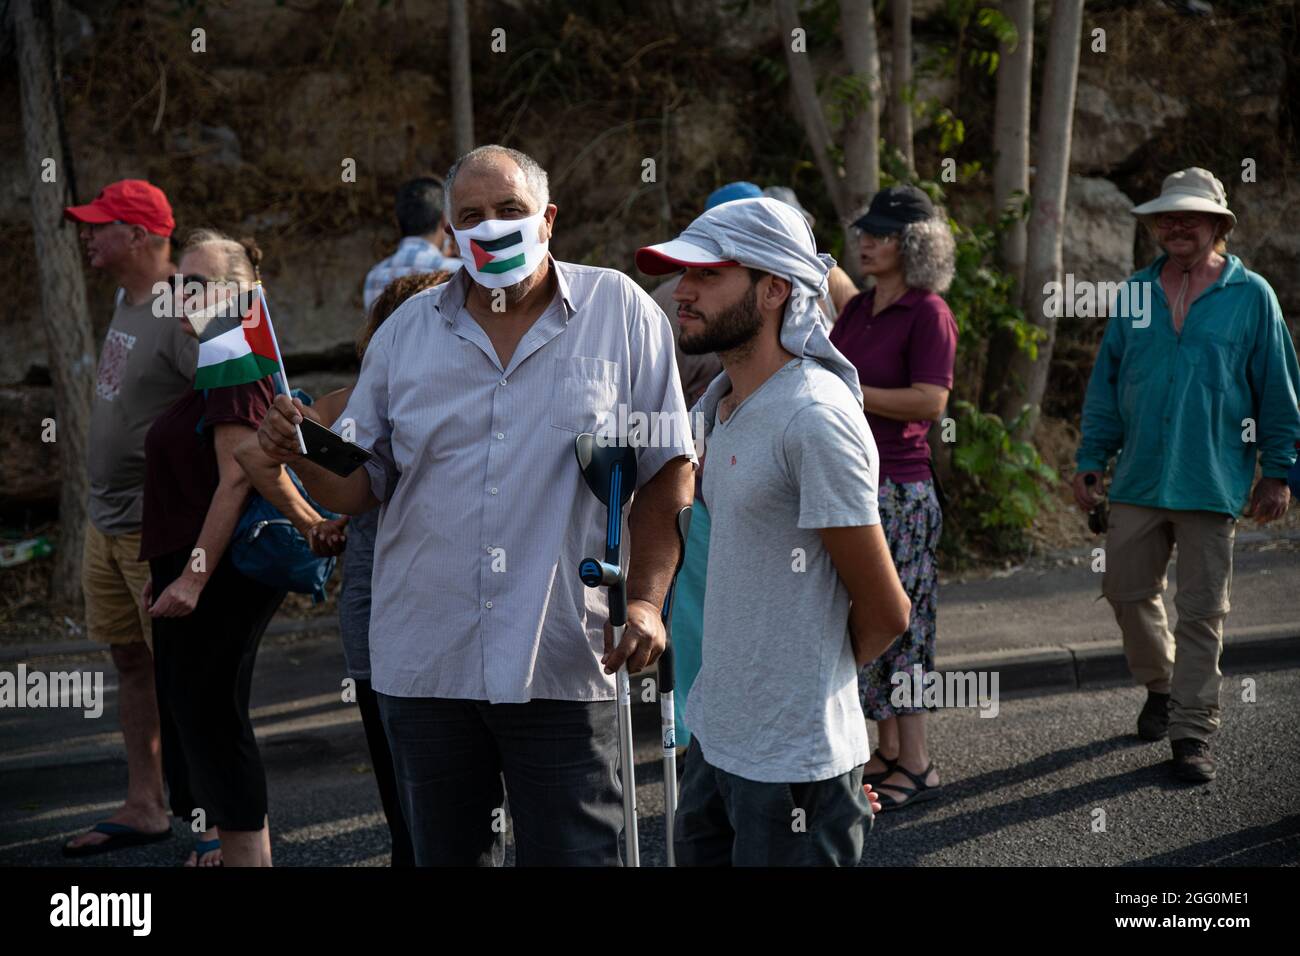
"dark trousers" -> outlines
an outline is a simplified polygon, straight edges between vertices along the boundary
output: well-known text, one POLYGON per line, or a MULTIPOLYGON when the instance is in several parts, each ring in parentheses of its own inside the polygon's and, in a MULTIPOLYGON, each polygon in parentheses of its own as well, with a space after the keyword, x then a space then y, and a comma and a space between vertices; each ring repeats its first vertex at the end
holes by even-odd
POLYGON ((482 701, 402 697, 375 694, 391 748, 403 813, 409 828, 417 866, 493 866, 504 862, 504 796, 508 791, 517 866, 573 865, 616 866, 621 864, 622 791, 617 772, 617 725, 614 703, 537 700, 521 704, 490 704, 482 701))
MULTIPOLYGON (((193 810, 202 810, 205 827, 255 832, 263 827, 267 813, 267 784, 249 715, 251 681, 260 639, 285 595, 239 574, 226 554, 214 570, 193 612, 183 617, 154 618, 152 624, 156 690, 160 720, 162 761, 173 814, 194 823, 193 810)), ((154 600, 182 573, 191 557, 188 549, 150 560, 154 600)))
POLYGON ((414 867, 414 855, 409 832, 402 811, 391 753, 380 715, 378 702, 369 680, 356 679, 357 702, 384 814, 390 832, 391 846, 391 867, 414 867))
POLYGON ((861 766, 834 778, 808 783, 769 783, 747 780, 706 763, 697 738, 693 738, 686 755, 674 831, 674 844, 678 866, 856 866, 861 861, 865 837, 875 823, 870 804, 863 791, 861 766))

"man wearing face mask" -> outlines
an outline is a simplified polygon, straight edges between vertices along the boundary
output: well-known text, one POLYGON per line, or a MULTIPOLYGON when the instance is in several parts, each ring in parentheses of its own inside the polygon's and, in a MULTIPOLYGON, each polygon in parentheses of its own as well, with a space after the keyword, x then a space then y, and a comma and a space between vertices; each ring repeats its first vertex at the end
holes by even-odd
POLYGON ((401 800, 418 865, 490 865, 500 861, 504 835, 500 826, 504 775, 519 865, 618 865, 622 815, 613 676, 625 660, 631 673, 653 664, 667 643, 659 614, 678 554, 676 513, 691 502, 693 449, 667 320, 648 295, 618 271, 557 261, 547 251, 558 207, 549 202, 546 173, 531 157, 499 146, 483 146, 458 159, 445 177, 446 209, 464 267, 447 283, 410 297, 378 330, 367 348, 357 386, 335 427, 355 426, 355 441, 376 453, 377 461, 343 479, 299 458, 293 423, 312 412, 280 396, 259 433, 263 449, 276 460, 293 464, 314 498, 333 510, 353 515, 381 506, 373 572, 370 635, 372 682, 392 749, 401 800), (629 623, 619 646, 611 646, 604 592, 586 589, 577 576, 578 563, 604 537, 605 509, 583 483, 573 450, 576 434, 597 431, 621 406, 680 426, 658 429, 659 445, 638 448, 638 487, 629 516, 629 623))

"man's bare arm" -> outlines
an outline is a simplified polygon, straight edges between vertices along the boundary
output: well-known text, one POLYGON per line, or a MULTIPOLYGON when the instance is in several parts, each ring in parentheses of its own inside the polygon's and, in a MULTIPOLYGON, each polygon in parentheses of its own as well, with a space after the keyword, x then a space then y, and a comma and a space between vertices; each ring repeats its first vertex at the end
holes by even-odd
POLYGON ((861 666, 880 656, 909 625, 911 604, 900 582, 881 525, 871 525, 820 529, 821 538, 851 597, 850 628, 856 662, 861 666))
POLYGON ((621 642, 615 647, 612 628, 607 619, 604 627, 605 653, 601 660, 606 672, 612 674, 625 663, 632 674, 655 663, 667 645, 666 633, 661 620, 661 608, 680 551, 676 531, 676 514, 690 503, 693 488, 692 469, 689 459, 680 457, 669 462, 636 493, 628 519, 631 548, 627 589, 628 615, 621 642))
POLYGON ((641 600, 661 609, 680 551, 676 527, 676 515, 691 503, 694 489, 692 464, 687 457, 678 457, 665 464, 656 475, 636 492, 628 518, 631 551, 627 592, 629 600, 641 600))
POLYGON ((310 461, 302 455, 297 442, 295 425, 307 417, 315 418, 310 408, 284 395, 277 394, 257 433, 259 446, 272 461, 292 466, 310 495, 327 509, 341 514, 360 515, 380 505, 372 492, 368 472, 362 466, 344 478, 310 461))

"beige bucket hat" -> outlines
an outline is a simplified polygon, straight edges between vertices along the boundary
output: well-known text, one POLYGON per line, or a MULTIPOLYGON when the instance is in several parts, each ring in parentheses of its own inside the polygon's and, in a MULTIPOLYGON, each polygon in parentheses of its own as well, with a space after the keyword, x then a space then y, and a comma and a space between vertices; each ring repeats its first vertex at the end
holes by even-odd
POLYGON ((1163 180, 1160 197, 1135 207, 1131 212, 1136 216, 1147 216, 1169 212, 1201 212, 1227 216, 1233 228, 1236 224, 1236 216, 1227 206, 1226 194, 1222 182, 1206 169, 1193 167, 1170 174, 1163 180))

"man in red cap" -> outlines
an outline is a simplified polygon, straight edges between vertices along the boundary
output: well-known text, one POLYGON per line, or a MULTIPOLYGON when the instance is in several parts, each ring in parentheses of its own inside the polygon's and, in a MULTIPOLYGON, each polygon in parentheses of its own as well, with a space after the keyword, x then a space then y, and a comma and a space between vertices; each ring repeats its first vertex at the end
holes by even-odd
POLYGON ((170 240, 175 225, 170 204, 161 190, 143 180, 123 180, 105 187, 90 204, 65 208, 65 217, 79 223, 90 266, 107 272, 119 286, 114 314, 101 352, 90 421, 88 518, 83 553, 83 587, 89 636, 108 645, 119 676, 120 718, 128 760, 128 789, 125 804, 108 818, 64 846, 65 856, 86 856, 170 837, 170 821, 163 797, 159 721, 154 686, 150 621, 141 594, 149 573, 148 563, 139 560, 145 433, 156 417, 191 387, 197 360, 197 341, 183 333, 170 308, 154 308, 160 289, 169 289, 172 267, 170 240))

